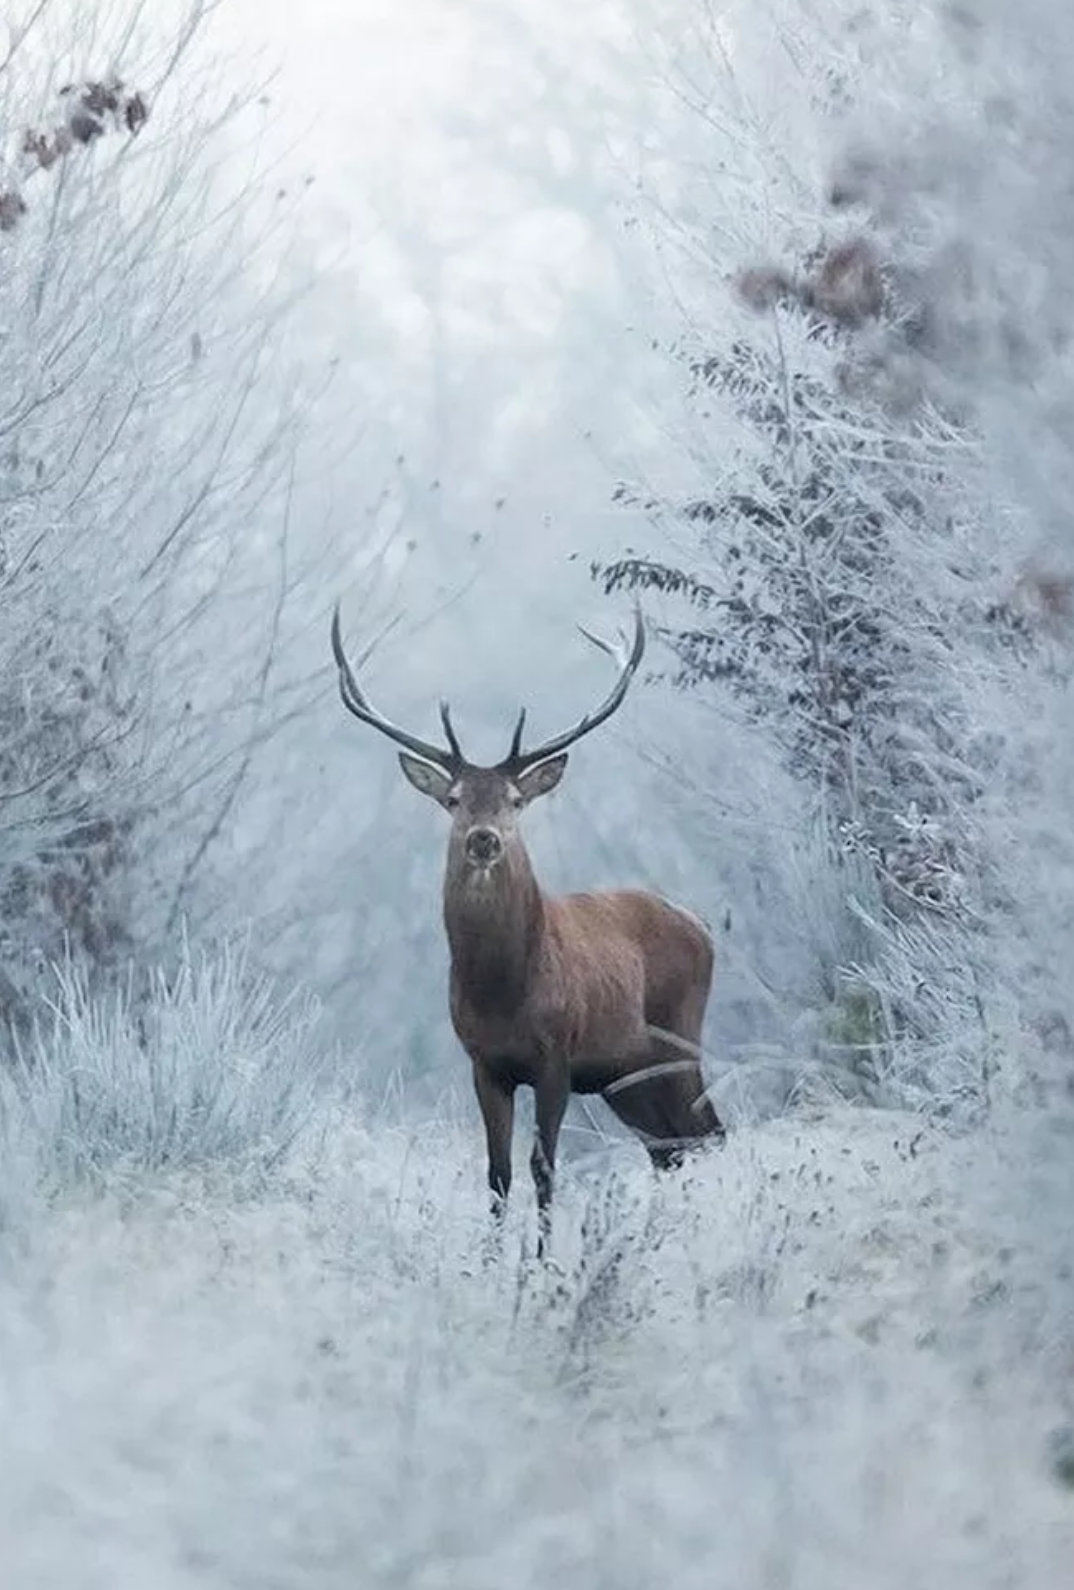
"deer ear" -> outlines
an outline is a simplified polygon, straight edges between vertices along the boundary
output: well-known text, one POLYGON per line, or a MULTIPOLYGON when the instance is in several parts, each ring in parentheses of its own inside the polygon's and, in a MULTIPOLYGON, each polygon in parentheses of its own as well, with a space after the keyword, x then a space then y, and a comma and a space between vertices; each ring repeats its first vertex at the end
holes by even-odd
POLYGON ((442 769, 402 752, 398 754, 400 765, 406 778, 418 791, 436 801, 446 808, 448 794, 455 780, 442 769))
POLYGON ((516 786, 525 804, 554 790, 559 783, 568 763, 568 754, 564 752, 538 764, 522 774, 516 782, 516 786))

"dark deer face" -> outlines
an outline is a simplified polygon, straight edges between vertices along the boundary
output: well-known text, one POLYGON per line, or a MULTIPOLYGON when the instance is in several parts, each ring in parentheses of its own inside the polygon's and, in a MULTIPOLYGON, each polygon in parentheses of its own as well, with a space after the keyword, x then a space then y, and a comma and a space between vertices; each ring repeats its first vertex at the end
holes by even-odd
POLYGON ((398 756, 405 776, 414 787, 443 807, 452 818, 450 850, 453 861, 466 871, 479 877, 488 877, 498 867, 516 839, 519 814, 529 803, 557 787, 569 759, 565 752, 515 774, 501 767, 485 768, 464 764, 458 770, 434 766, 403 752, 398 756))

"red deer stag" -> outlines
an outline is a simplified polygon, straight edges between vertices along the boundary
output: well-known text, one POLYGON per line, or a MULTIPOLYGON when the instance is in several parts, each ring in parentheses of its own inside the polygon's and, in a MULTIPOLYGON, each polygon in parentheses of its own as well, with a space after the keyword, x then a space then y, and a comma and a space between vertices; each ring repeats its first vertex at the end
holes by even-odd
POLYGON ((409 783, 442 806, 452 817, 443 894, 443 913, 450 953, 450 1008, 453 1027, 470 1060, 487 1137, 488 1177, 494 1216, 501 1221, 512 1177, 511 1150, 515 1092, 520 1083, 534 1089, 536 1130, 531 1162, 539 1215, 538 1257, 548 1243, 557 1139, 570 1093, 602 1094, 615 1113, 642 1139, 657 1170, 681 1164, 684 1149, 706 1138, 723 1139, 724 1129, 705 1093, 697 1052, 713 969, 712 941, 696 918, 651 894, 636 889, 549 897, 540 888, 517 824, 523 807, 556 788, 567 765, 567 748, 611 717, 623 700, 644 653, 645 635, 640 609, 636 609, 634 642, 627 655, 583 629, 583 634, 619 662, 619 677, 603 704, 568 730, 528 750, 521 749, 526 710, 519 713, 508 755, 492 768, 473 765, 463 756, 446 701, 439 708, 446 745, 425 742, 389 721, 370 703, 344 653, 337 604, 330 632, 343 703, 350 713, 403 747, 399 760, 409 783))

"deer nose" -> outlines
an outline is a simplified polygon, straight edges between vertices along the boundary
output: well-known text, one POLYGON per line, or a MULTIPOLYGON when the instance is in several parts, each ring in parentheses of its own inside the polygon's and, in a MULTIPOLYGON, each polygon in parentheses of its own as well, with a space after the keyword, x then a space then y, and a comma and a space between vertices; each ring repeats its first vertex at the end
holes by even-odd
POLYGON ((501 838, 495 830, 487 827, 475 827, 468 831, 466 839, 466 852, 471 859, 484 865, 491 863, 499 857, 503 848, 501 838))

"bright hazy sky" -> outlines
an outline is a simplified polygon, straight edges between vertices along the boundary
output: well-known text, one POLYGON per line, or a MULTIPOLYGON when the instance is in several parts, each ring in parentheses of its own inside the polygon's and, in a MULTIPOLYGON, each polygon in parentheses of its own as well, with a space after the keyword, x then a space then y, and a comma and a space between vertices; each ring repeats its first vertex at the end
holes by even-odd
POLYGON ((297 172, 315 174, 308 212, 331 244, 335 280, 356 294, 352 313, 344 301, 339 336, 355 338, 353 361, 391 389, 376 405, 391 439, 437 486, 437 506, 411 498, 408 511, 442 549, 457 536, 468 561, 475 533, 483 599, 543 608, 562 637, 564 602, 590 620, 599 598, 586 573, 589 554, 613 547, 625 517, 609 503, 615 467, 630 452, 631 358, 649 342, 628 325, 636 303, 622 266, 624 178, 648 88, 625 17, 646 9, 603 0, 307 0, 300 6, 226 0, 219 24, 227 39, 281 67, 271 91, 273 136, 296 143, 288 158, 297 172))

